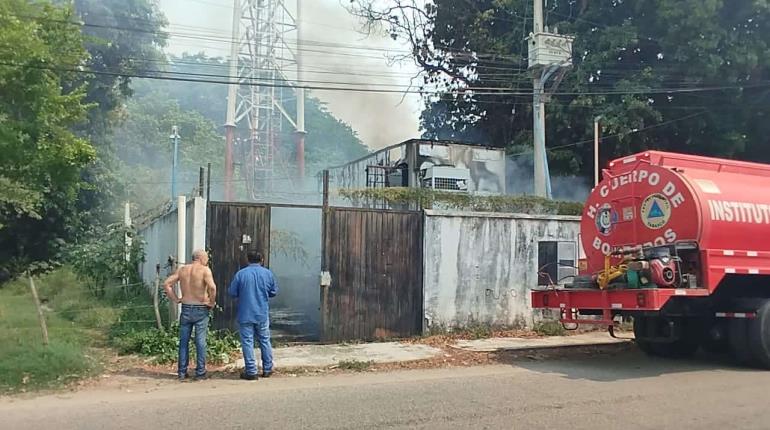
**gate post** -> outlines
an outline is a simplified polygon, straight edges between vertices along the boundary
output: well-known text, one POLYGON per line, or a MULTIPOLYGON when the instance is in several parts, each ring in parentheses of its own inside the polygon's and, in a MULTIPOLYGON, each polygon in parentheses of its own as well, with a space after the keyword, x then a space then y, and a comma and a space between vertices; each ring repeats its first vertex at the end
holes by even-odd
POLYGON ((321 235, 321 273, 319 285, 320 285, 320 324, 319 337, 322 342, 326 337, 326 327, 328 304, 328 291, 329 285, 325 285, 325 280, 328 276, 329 267, 327 251, 328 245, 328 234, 329 200, 329 170, 323 170, 323 199, 321 235))

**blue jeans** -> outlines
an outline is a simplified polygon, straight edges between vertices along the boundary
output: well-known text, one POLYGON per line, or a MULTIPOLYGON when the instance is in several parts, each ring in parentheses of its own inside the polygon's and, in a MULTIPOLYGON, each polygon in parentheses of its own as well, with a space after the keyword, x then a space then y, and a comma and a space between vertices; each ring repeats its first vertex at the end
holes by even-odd
POLYGON ((188 305, 182 304, 179 332, 180 338, 178 361, 178 374, 181 376, 187 374, 189 358, 189 344, 193 329, 195 329, 196 363, 196 376, 203 376, 206 372, 205 362, 207 345, 206 341, 209 318, 209 309, 204 305, 188 305))
POLYGON ((273 367, 271 342, 270 337, 269 320, 261 323, 239 323, 239 329, 245 365, 245 373, 249 375, 256 375, 258 370, 255 357, 254 340, 256 335, 261 353, 263 372, 270 373, 273 367))

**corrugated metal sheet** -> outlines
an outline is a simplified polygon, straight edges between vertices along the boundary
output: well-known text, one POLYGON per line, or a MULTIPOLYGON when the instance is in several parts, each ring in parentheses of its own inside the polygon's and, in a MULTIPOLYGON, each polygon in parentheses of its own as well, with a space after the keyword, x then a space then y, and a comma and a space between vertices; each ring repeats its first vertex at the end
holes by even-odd
POLYGON ((245 252, 252 247, 262 252, 267 261, 269 257, 270 217, 270 206, 239 203, 227 203, 211 202, 207 226, 209 235, 210 263, 217 288, 217 303, 223 310, 216 313, 214 319, 216 328, 224 328, 237 329, 235 300, 231 299, 227 294, 227 289, 234 274, 246 264, 245 252), (244 235, 251 239, 251 244, 243 244, 244 235))
POLYGON ((500 326, 531 326, 533 314, 529 301, 529 290, 537 286, 538 260, 538 241, 577 242, 579 230, 579 218, 572 217, 440 212, 426 211, 424 246, 425 258, 424 290, 425 330, 467 327, 477 323, 500 326))
POLYGON ((331 275, 331 286, 325 288, 322 300, 322 340, 329 341, 408 336, 419 334, 422 329, 422 246, 423 220, 421 212, 402 212, 331 208, 326 223, 326 265, 331 275))

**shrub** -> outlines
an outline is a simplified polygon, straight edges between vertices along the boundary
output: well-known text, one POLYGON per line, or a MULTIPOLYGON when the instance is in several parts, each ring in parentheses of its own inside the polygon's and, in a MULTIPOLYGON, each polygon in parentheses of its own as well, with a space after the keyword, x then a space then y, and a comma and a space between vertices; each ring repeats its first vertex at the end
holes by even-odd
MULTIPOLYGON (((150 328, 138 330, 134 329, 121 332, 112 338, 112 342, 121 354, 138 354, 143 356, 152 357, 159 363, 171 363, 177 360, 179 344, 179 326, 175 323, 170 330, 161 331, 156 328, 150 328)), ((229 363, 230 354, 240 348, 240 341, 236 335, 228 331, 216 331, 210 330, 207 340, 207 361, 214 363, 229 363)), ((190 346, 191 358, 195 356, 194 340, 192 337, 190 346)))
POLYGON ((338 363, 337 367, 344 370, 362 371, 366 370, 371 367, 375 363, 372 361, 346 360, 343 360, 338 363))
POLYGON ((545 321, 535 324, 534 331, 540 335, 545 336, 561 336, 565 335, 566 331, 561 322, 557 321, 545 321))
POLYGON ((384 203, 394 207, 409 206, 430 209, 450 209, 489 212, 522 213, 527 214, 580 215, 583 207, 582 203, 552 200, 532 196, 512 196, 508 195, 486 196, 450 192, 421 188, 408 188, 390 187, 388 188, 344 189, 338 191, 341 197, 345 198, 357 206, 370 206, 384 203))

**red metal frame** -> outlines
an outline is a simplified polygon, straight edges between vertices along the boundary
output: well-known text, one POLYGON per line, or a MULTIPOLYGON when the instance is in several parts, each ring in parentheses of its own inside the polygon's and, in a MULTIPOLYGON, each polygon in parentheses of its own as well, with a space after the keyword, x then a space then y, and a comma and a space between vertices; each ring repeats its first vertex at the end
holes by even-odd
POLYGON ((564 323, 572 323, 613 325, 612 312, 625 311, 659 311, 671 297, 701 297, 709 295, 709 290, 704 288, 688 289, 659 288, 655 289, 633 289, 611 290, 585 289, 557 289, 535 290, 531 292, 532 307, 544 309, 559 309, 561 313, 560 321, 564 323), (576 313, 577 309, 594 310, 602 310, 602 319, 586 319, 577 317, 576 313))

